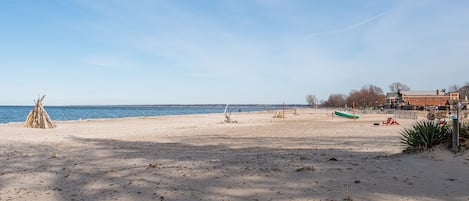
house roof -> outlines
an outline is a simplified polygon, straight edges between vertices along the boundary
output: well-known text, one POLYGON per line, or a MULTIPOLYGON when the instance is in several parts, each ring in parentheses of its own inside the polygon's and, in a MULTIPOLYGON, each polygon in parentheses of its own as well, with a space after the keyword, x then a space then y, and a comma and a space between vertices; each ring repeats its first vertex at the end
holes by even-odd
POLYGON ((386 95, 387 100, 388 99, 393 98, 398 98, 399 96, 397 92, 388 92, 386 95))
MULTIPOLYGON (((432 96, 436 95, 436 90, 414 90, 410 91, 403 91, 399 92, 403 95, 410 96, 432 96)), ((445 93, 440 92, 440 95, 445 95, 445 93)))

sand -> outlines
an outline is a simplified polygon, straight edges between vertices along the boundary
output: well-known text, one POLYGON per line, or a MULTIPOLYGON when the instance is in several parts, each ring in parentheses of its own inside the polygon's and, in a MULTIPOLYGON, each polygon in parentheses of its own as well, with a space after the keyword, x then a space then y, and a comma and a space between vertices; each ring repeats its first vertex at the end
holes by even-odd
POLYGON ((414 154, 401 154, 404 147, 399 144, 400 131, 413 124, 416 120, 398 119, 400 125, 375 127, 372 123, 384 121, 390 114, 361 114, 362 118, 354 120, 331 116, 331 111, 308 109, 300 109, 295 116, 290 110, 286 119, 272 119, 273 112, 233 113, 231 117, 239 124, 223 124, 223 114, 211 114, 57 122, 58 128, 48 130, 23 128, 21 123, 0 124, 0 201, 9 200, 228 200, 433 200, 469 200, 469 152, 454 154, 442 148, 437 148, 429 152, 414 154))

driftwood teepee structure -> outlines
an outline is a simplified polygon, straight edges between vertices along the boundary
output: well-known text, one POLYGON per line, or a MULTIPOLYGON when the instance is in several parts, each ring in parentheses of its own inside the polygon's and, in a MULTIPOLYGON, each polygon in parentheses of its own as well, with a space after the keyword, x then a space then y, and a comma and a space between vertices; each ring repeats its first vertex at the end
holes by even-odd
POLYGON ((37 100, 35 100, 35 106, 32 111, 31 111, 27 117, 25 122, 24 127, 31 128, 41 128, 45 129, 48 128, 54 128, 56 127, 54 123, 51 120, 48 114, 45 110, 43 105, 42 102, 45 97, 45 95, 43 96, 37 100))

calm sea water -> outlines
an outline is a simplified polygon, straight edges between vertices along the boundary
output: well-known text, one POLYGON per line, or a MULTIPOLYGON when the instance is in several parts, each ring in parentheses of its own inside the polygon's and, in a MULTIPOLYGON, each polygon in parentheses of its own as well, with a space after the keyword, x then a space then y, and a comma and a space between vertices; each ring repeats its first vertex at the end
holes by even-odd
MULTIPOLYGON (((148 116, 180 115, 187 114, 223 113, 226 105, 152 105, 150 106, 46 106, 45 108, 52 120, 70 120, 89 119, 112 118, 148 116)), ((33 107, 31 106, 0 106, 0 123, 17 122, 24 122, 27 116, 33 107)), ((269 110, 277 110, 282 108, 282 105, 230 105, 228 109, 231 112, 243 112, 269 110)), ((286 108, 298 107, 302 106, 287 105, 286 108)))

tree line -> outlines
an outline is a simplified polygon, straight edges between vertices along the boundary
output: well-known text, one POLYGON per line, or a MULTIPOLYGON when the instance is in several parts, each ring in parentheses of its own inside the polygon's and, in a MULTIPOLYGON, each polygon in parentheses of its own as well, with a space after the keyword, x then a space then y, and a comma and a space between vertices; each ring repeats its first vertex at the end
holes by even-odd
MULTIPOLYGON (((346 107, 367 108, 376 108, 383 105, 385 102, 385 95, 383 91, 380 87, 373 85, 369 84, 364 86, 358 90, 351 90, 348 95, 339 93, 330 94, 327 100, 318 101, 315 95, 310 94, 306 96, 306 101, 310 107, 315 107, 319 106, 326 107, 341 107, 348 106, 346 107)), ((459 92, 461 99, 469 98, 469 82, 465 82, 462 86, 454 84, 449 87, 448 90, 450 92, 459 92)), ((389 85, 389 89, 391 92, 406 91, 410 90, 410 87, 400 82, 395 82, 389 85)), ((441 89, 441 91, 446 91, 446 89, 441 89)))

